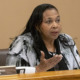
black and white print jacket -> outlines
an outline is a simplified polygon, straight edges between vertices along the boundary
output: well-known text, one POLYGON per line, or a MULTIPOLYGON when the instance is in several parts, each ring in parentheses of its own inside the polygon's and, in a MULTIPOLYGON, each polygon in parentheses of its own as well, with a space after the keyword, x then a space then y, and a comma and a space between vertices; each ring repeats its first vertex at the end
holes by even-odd
MULTIPOLYGON (((9 54, 8 55, 6 64, 9 65, 14 65, 18 67, 19 66, 34 67, 40 63, 38 59, 37 58, 36 53, 32 46, 33 44, 33 39, 30 33, 27 33, 27 34, 19 36, 18 36, 16 40, 14 40, 14 41, 9 49, 9 54), (23 61, 24 64, 20 63, 23 61)), ((73 70, 74 68, 78 68, 77 64, 71 51, 69 47, 65 46, 67 47, 65 49, 64 46, 61 42, 62 41, 59 41, 60 49, 62 55, 64 55, 67 61, 66 62, 67 66, 69 70, 73 70)), ((71 48, 77 60, 79 65, 80 65, 80 59, 76 46, 74 42, 70 36, 66 34, 61 34, 58 36, 62 36, 66 38, 67 40, 68 38, 68 43, 71 47, 72 44, 72 47, 71 48)), ((62 40, 62 37, 61 38, 62 40)))

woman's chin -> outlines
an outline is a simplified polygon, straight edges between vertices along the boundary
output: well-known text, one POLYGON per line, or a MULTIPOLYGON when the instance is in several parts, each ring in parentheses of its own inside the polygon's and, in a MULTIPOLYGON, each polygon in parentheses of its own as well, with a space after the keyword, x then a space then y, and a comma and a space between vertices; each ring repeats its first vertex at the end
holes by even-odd
POLYGON ((58 35, 52 37, 53 39, 54 40, 58 38, 58 35))

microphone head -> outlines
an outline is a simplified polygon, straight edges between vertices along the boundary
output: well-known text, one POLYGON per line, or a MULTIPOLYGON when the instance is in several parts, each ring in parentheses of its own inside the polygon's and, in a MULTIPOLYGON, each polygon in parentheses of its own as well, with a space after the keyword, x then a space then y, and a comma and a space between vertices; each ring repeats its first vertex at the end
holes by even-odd
POLYGON ((68 41, 68 40, 65 36, 61 35, 60 34, 59 38, 61 42, 63 42, 67 43, 68 41))

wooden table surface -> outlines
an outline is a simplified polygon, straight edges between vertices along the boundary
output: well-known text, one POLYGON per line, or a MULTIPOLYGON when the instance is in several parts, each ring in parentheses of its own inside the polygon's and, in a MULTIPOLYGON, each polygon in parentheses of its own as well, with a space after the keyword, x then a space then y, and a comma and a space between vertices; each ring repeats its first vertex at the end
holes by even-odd
POLYGON ((22 74, 8 75, 4 75, 0 76, 0 80, 80 80, 80 70, 65 70, 63 71, 55 71, 43 72, 31 74, 22 74))

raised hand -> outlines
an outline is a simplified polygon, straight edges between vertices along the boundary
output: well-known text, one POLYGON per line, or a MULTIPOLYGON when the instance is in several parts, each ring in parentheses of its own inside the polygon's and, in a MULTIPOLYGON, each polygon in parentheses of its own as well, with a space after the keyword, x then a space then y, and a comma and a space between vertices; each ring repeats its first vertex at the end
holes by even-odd
POLYGON ((60 55, 55 55, 51 58, 47 59, 45 59, 45 55, 43 51, 41 51, 41 54, 40 63, 37 67, 36 65, 36 72, 42 72, 46 71, 50 69, 60 62, 62 58, 62 57, 61 53, 60 55))

